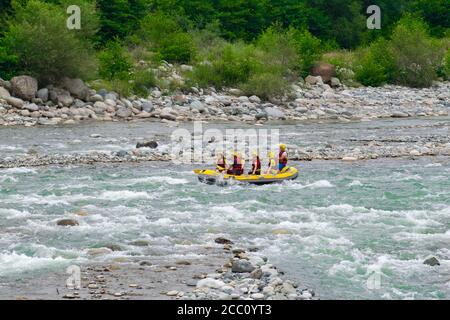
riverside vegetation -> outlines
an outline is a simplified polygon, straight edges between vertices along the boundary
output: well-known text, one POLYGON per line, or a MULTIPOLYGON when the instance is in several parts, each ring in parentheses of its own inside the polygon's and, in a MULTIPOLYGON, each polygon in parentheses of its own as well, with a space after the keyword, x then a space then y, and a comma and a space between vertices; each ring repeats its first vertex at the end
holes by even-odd
POLYGON ((448 1, 442 0, 424 1, 401 1, 391 6, 388 1, 377 1, 383 13, 382 30, 368 30, 366 24, 365 1, 333 1, 332 5, 325 1, 227 1, 141 0, 133 1, 51 0, 8 1, 2 0, 0 4, 3 22, 0 28, 0 77, 6 80, 24 74, 36 78, 40 89, 51 86, 60 87, 64 78, 81 78, 96 89, 104 89, 115 92, 123 97, 134 95, 145 97, 157 87, 163 94, 190 91, 192 87, 238 88, 246 95, 256 95, 265 100, 289 94, 290 85, 311 74, 320 75, 324 63, 331 63, 333 68, 326 64, 328 74, 335 75, 346 85, 380 86, 387 83, 416 87, 428 87, 437 79, 447 79, 450 73, 448 1), (80 6, 82 26, 80 30, 69 30, 66 26, 67 15, 66 8, 74 4, 80 6), (180 73, 161 76, 161 60, 179 67, 180 73))

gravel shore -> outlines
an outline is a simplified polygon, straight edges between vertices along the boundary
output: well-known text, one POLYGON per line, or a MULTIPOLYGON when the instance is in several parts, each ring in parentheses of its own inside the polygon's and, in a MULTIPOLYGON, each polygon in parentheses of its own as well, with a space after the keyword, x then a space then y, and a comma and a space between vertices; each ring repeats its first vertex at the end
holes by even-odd
POLYGON ((7 88, 2 88, 0 96, 0 126, 23 126, 73 124, 88 120, 105 121, 123 121, 153 119, 177 122, 196 121, 231 121, 251 123, 264 123, 270 120, 288 120, 303 121, 320 120, 355 121, 382 118, 395 118, 445 116, 449 114, 450 100, 450 82, 438 82, 432 88, 418 89, 395 86, 351 88, 340 86, 333 87, 323 83, 320 77, 309 77, 313 83, 303 82, 293 85, 289 95, 267 102, 256 96, 246 97, 235 88, 220 92, 213 88, 206 90, 194 88, 188 93, 174 93, 166 95, 155 88, 147 98, 140 98, 135 96, 124 98, 113 92, 91 90, 80 80, 67 81, 67 90, 52 87, 39 90, 30 101, 11 96, 7 88))
POLYGON ((5 285, 0 284, 0 298, 10 300, 39 300, 43 299, 60 300, 210 300, 306 300, 316 299, 314 291, 285 279, 284 274, 271 264, 253 248, 245 250, 234 247, 231 241, 224 238, 217 238, 214 246, 205 246, 201 252, 201 258, 166 261, 154 256, 143 259, 133 258, 117 258, 110 262, 81 265, 81 288, 65 284, 69 275, 62 272, 57 272, 19 281, 5 285))

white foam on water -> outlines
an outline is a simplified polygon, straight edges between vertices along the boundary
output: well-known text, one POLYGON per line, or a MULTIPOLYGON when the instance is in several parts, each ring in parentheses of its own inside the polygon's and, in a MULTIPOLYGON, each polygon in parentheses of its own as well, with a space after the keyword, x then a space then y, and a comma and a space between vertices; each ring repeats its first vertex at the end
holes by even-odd
POLYGON ((230 205, 228 206, 215 206, 210 209, 212 212, 214 217, 216 217, 215 213, 220 215, 216 218, 222 217, 221 218, 231 219, 229 218, 238 219, 244 218, 245 215, 243 211, 236 208, 236 207, 230 205))
POLYGON ((440 163, 432 163, 425 165, 425 167, 442 167, 442 164, 440 163))
POLYGON ((332 183, 327 180, 320 180, 304 185, 303 185, 299 183, 292 184, 290 187, 293 189, 306 189, 304 188, 310 189, 329 188, 333 188, 335 187, 332 183))
POLYGON ((363 186, 363 182, 362 184, 359 180, 355 180, 353 181, 349 184, 348 185, 349 187, 362 186, 363 186))
POLYGON ((139 178, 130 180, 128 183, 130 185, 141 183, 155 183, 153 182, 161 183, 165 183, 171 185, 176 185, 185 184, 189 183, 189 181, 185 179, 181 178, 175 178, 167 176, 153 176, 151 177, 139 178))
POLYGON ((24 150, 23 148, 15 146, 7 145, 0 145, 0 151, 15 151, 24 150))
POLYGON ((57 205, 69 205, 69 202, 66 197, 62 196, 60 197, 53 195, 46 196, 42 196, 35 194, 25 195, 27 196, 21 195, 16 194, 8 197, 2 200, 6 203, 12 203, 25 204, 30 205, 28 204, 50 205, 48 206, 57 205))
POLYGON ((31 215, 29 211, 25 210, 26 211, 21 211, 14 209, 10 209, 0 208, 0 216, 5 216, 5 218, 9 220, 23 218, 28 217, 31 215))
POLYGON ((136 191, 122 190, 120 191, 105 191, 99 195, 98 196, 97 198, 103 200, 109 200, 113 201, 120 200, 124 200, 145 199, 150 199, 155 198, 149 194, 149 193, 141 191, 136 191))
POLYGON ((21 167, 17 168, 12 168, 4 169, 0 169, 0 172, 10 174, 26 174, 24 173, 32 174, 36 174, 37 172, 37 170, 36 169, 21 167))
POLYGON ((163 226, 169 226, 173 224, 175 222, 172 219, 168 218, 161 218, 157 220, 152 223, 153 224, 163 226))
POLYGON ((0 183, 13 182, 18 182, 18 179, 16 177, 10 176, 2 176, 4 175, 0 176, 0 183))
POLYGON ((28 271, 32 271, 53 266, 66 264, 69 260, 64 258, 60 256, 55 257, 47 256, 42 257, 28 256, 24 254, 19 254, 15 252, 4 252, 0 254, 0 276, 6 276, 12 274, 20 273, 28 271))

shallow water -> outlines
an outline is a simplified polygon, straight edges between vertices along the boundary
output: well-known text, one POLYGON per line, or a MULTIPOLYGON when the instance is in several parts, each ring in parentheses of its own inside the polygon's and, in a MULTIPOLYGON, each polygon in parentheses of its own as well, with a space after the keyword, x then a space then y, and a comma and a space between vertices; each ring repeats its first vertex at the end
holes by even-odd
MULTIPOLYGON (((120 256, 193 256, 199 254, 196 248, 212 242, 218 236, 228 237, 240 244, 258 246, 265 255, 291 278, 315 290, 321 298, 418 299, 450 299, 450 230, 450 158, 423 158, 419 160, 377 160, 352 163, 314 161, 294 164, 301 170, 300 179, 280 185, 220 187, 200 184, 192 173, 193 166, 174 166, 169 163, 156 163, 37 168, 0 169, 0 292, 3 284, 48 272, 61 271, 69 264, 99 261, 120 256), (87 249, 112 243, 121 245, 125 251, 97 257, 89 256, 87 249), (56 221, 63 218, 76 218, 80 223, 79 227, 66 229, 56 226, 56 221), (438 256, 442 266, 432 268, 422 263, 430 255, 438 256), (381 280, 379 287, 367 287, 367 280, 375 273, 381 280), (148 240, 151 245, 145 248, 130 246, 133 240, 148 240), (83 217, 74 214, 83 209, 88 215, 83 217)), ((353 133, 346 136, 364 136, 373 128, 385 127, 383 133, 393 129, 388 122, 362 124, 344 124, 353 133)), ((65 128, 40 130, 42 136, 59 133, 60 143, 67 145, 75 138, 65 128)), ((134 132, 121 130, 118 147, 131 146, 134 132), (121 136, 129 140, 120 146, 121 136)), ((348 131, 334 123, 330 128, 342 133, 348 131)), ((299 132, 294 127, 284 127, 286 134, 299 132)), ((10 140, 2 138, 3 145, 21 145, 10 140)), ((33 143, 40 146, 45 139, 35 138, 33 143)), ((331 131, 322 134, 339 140, 331 131)), ((107 138, 112 127, 101 132, 107 138)), ((96 146, 84 145, 85 150, 96 146)), ((98 127, 91 132, 100 132, 98 127)))

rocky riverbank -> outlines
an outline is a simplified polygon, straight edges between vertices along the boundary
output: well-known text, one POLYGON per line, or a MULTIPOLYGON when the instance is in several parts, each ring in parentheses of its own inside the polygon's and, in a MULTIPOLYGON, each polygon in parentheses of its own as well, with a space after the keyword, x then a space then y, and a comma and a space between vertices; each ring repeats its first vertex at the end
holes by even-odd
MULTIPOLYGON (((118 257, 109 262, 81 265, 81 287, 77 288, 72 284, 66 284, 67 274, 63 273, 54 273, 44 278, 38 277, 25 281, 27 285, 18 283, 11 284, 3 294, 0 286, 0 298, 7 299, 32 300, 36 299, 103 300, 165 300, 169 299, 184 300, 307 300, 316 299, 315 292, 307 288, 287 280, 284 273, 268 262, 266 257, 260 255, 254 247, 245 250, 233 247, 233 243, 227 239, 221 237, 214 240, 216 244, 203 247, 199 253, 203 258, 182 259, 170 261, 162 260, 158 257, 136 258, 126 258, 118 257)), ((108 248, 90 249, 91 254, 100 255, 112 251, 108 248)), ((120 252, 120 246, 111 246, 116 252, 120 252)), ((144 246, 148 244, 140 240, 136 245, 144 246)))
POLYGON ((289 120, 302 121, 321 120, 354 121, 382 118, 396 118, 442 116, 448 115, 450 104, 450 82, 437 83, 431 88, 417 89, 393 86, 387 86, 379 88, 349 88, 343 85, 336 79, 329 84, 325 84, 320 76, 310 76, 293 85, 289 94, 266 103, 256 96, 246 97, 238 89, 230 89, 220 92, 213 88, 207 89, 191 88, 189 93, 167 93, 155 88, 147 98, 131 97, 119 97, 118 93, 91 89, 79 79, 65 79, 59 87, 50 86, 40 89, 36 80, 27 76, 18 76, 9 81, 0 80, 0 125, 7 126, 20 125, 24 126, 70 124, 75 124, 86 120, 109 121, 123 121, 152 119, 179 122, 199 120, 206 121, 237 121, 251 123, 262 123, 272 120, 289 120))

